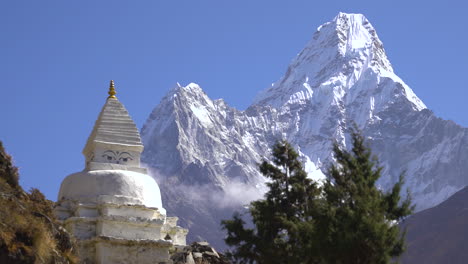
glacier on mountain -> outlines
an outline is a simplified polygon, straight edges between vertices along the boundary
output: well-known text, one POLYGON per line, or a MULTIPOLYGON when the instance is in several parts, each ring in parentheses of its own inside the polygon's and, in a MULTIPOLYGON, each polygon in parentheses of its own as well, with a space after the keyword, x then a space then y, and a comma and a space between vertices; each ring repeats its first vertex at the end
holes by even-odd
POLYGON ((220 219, 231 217, 233 209, 237 203, 239 207, 247 202, 241 190, 245 190, 251 198, 260 197, 264 189, 265 179, 258 172, 258 163, 269 158, 269 150, 276 140, 287 139, 297 149, 310 177, 319 180, 323 179, 333 158, 331 152, 334 140, 344 146, 349 145, 349 128, 355 123, 363 132, 369 144, 384 168, 379 185, 387 190, 398 178, 406 170, 406 185, 409 189, 419 210, 436 205, 467 184, 465 173, 468 169, 467 129, 456 124, 436 117, 404 82, 395 74, 374 28, 363 15, 339 13, 334 20, 320 26, 306 46, 290 64, 284 76, 270 87, 259 93, 250 107, 243 112, 229 106, 221 99, 212 101, 197 84, 177 85, 163 98, 150 115, 142 129, 142 137, 145 148, 142 158, 155 174, 162 187, 164 202, 169 213, 177 214, 191 231, 189 235, 192 239, 202 236, 216 245, 222 245, 222 232, 217 229, 220 219), (218 206, 216 202, 228 194, 230 198, 229 206, 218 206), (259 195, 252 195, 257 190, 259 195), (176 186, 184 186, 183 190, 176 186))

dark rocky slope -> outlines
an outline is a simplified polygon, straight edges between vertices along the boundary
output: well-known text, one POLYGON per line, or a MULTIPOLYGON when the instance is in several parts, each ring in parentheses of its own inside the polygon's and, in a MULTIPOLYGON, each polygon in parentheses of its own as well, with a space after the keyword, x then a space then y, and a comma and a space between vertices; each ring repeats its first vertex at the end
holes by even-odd
POLYGON ((407 233, 407 250, 402 259, 402 263, 446 263, 457 264, 468 263, 468 187, 465 188, 456 193, 447 200, 435 207, 417 213, 410 217, 403 225, 408 228, 407 233))

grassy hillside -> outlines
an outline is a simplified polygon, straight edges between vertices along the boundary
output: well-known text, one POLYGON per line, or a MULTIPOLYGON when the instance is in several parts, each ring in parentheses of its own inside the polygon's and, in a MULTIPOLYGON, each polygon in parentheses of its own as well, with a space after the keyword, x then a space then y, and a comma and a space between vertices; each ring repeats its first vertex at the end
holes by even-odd
POLYGON ((20 186, 18 181, 19 177, 17 168, 13 166, 11 158, 5 151, 0 141, 0 263, 74 263, 78 261, 73 252, 74 244, 72 238, 66 231, 57 221, 53 213, 53 202, 46 199, 44 195, 37 189, 31 189, 28 194, 20 186))

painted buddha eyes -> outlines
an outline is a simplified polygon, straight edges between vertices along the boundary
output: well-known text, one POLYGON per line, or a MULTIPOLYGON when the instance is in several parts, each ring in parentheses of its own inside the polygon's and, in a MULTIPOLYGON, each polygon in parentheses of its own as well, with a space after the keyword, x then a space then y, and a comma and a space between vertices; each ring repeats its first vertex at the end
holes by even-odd
POLYGON ((116 151, 108 150, 103 153, 102 157, 108 161, 108 162, 113 163, 120 164, 124 164, 132 160, 133 160, 132 155, 130 153, 126 152, 122 152, 116 151))
POLYGON ((126 162, 131 161, 129 160, 133 160, 130 155, 129 153, 125 152, 123 152, 119 157, 119 161, 126 162))

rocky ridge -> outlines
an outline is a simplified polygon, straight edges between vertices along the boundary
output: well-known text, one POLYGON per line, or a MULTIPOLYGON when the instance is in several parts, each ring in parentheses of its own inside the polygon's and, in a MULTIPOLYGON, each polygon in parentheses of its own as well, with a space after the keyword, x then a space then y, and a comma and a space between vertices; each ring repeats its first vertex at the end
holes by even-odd
POLYGON ((190 245, 178 250, 172 254, 171 259, 175 264, 229 264, 231 263, 223 254, 219 253, 206 242, 195 242, 190 245))

